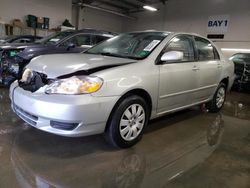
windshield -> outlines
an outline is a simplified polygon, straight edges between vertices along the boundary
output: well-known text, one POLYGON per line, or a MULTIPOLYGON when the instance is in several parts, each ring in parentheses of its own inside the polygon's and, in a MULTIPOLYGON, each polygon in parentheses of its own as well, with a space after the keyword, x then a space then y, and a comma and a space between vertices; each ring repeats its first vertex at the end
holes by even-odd
POLYGON ((11 41, 17 37, 15 36, 5 36, 7 37, 0 38, 0 42, 1 44, 8 43, 13 42, 11 41))
POLYGON ((68 36, 74 33, 73 31, 69 31, 65 32, 61 32, 50 35, 40 40, 37 40, 36 43, 47 44, 56 44, 63 39, 68 36))
POLYGON ((248 64, 250 64, 250 53, 238 53, 234 55, 229 59, 232 60, 234 62, 244 62, 248 64))
POLYGON ((142 32, 140 33, 128 33, 122 34, 113 38, 109 39, 104 42, 100 44, 95 46, 84 53, 94 54, 98 54, 117 57, 136 59, 143 59, 147 57, 160 43, 168 34, 163 32, 142 32))

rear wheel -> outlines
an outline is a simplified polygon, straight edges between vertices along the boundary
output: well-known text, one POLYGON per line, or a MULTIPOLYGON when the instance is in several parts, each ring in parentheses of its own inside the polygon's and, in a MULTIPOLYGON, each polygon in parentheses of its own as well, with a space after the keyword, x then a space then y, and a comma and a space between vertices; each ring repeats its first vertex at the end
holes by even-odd
POLYGON ((220 83, 214 95, 212 100, 208 103, 207 104, 206 106, 209 111, 215 113, 220 111, 223 106, 224 103, 226 98, 226 87, 224 83, 220 83))
POLYGON ((144 99, 136 95, 132 95, 127 97, 118 103, 114 109, 108 122, 106 131, 105 132, 105 137, 108 142, 113 145, 117 147, 125 148, 130 147, 137 143, 142 137, 144 129, 148 122, 149 116, 149 109, 144 99))

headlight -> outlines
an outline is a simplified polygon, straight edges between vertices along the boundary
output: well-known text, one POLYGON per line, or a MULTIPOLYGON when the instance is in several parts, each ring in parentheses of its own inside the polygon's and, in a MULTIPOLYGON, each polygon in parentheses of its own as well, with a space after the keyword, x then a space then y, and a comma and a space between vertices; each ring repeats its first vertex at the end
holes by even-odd
POLYGON ((83 94, 92 93, 98 91, 101 87, 103 83, 103 81, 102 79, 98 77, 82 76, 72 76, 74 77, 69 77, 71 78, 57 80, 55 81, 46 88, 45 93, 50 94, 65 94, 70 95, 79 94, 83 94))

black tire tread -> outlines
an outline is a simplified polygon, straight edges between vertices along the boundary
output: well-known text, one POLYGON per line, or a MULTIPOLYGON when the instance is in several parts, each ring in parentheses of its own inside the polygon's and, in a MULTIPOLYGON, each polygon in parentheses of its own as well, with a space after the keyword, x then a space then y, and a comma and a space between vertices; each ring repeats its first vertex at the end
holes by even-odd
POLYGON ((141 140, 144 128, 145 128, 148 122, 149 116, 149 109, 147 104, 145 100, 141 97, 137 95, 129 95, 125 97, 118 101, 111 113, 110 117, 107 124, 107 127, 104 133, 104 136, 107 142, 111 145, 117 148, 126 148, 130 147, 134 145, 141 140), (132 141, 127 142, 129 141, 122 140, 119 133, 118 132, 118 124, 123 113, 129 105, 133 104, 133 102, 136 102, 141 104, 144 108, 146 117, 145 124, 141 133, 136 139, 132 141))
MULTIPOLYGON (((224 87, 226 91, 226 86, 222 81, 217 88, 217 89, 214 95, 212 100, 206 104, 206 108, 210 111, 208 112, 215 113, 216 113, 220 111, 223 106, 222 104, 222 107, 220 108, 219 109, 216 105, 216 99, 217 93, 219 89, 219 88, 224 87)), ((226 96, 226 93, 225 94, 226 96)))

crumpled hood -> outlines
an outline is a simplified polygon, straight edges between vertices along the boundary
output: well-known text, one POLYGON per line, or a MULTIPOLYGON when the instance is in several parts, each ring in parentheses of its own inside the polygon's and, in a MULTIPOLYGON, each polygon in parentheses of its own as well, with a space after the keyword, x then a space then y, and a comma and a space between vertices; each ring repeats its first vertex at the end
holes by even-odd
POLYGON ((25 48, 22 52, 18 54, 18 56, 24 59, 29 61, 30 60, 34 57, 40 55, 49 53, 51 51, 51 47, 54 47, 54 45, 48 44, 37 44, 39 43, 31 45, 30 45, 25 48))
POLYGON ((31 69, 34 71, 39 72, 45 74, 50 78, 57 78, 57 77, 69 74, 80 71, 85 70, 85 71, 101 67, 109 67, 137 62, 135 60, 123 58, 112 57, 99 55, 87 54, 54 54, 52 55, 44 55, 33 58, 32 60, 26 67, 31 69))

